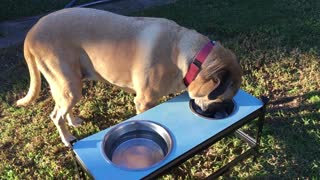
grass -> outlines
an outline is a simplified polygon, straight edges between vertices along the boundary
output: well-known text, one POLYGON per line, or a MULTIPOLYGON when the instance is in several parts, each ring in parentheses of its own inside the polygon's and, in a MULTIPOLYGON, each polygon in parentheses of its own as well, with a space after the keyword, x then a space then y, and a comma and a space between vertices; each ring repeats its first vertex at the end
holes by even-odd
MULTIPOLYGON (((316 0, 272 0, 268 1, 258 0, 237 1, 233 0, 218 1, 214 0, 186 0, 162 7, 158 7, 134 14, 140 16, 146 16, 165 17, 176 21, 181 25, 197 30, 215 40, 219 40, 227 47, 233 50, 240 59, 244 74, 242 89, 256 96, 267 95, 271 100, 267 110, 266 120, 262 134, 260 156, 254 161, 250 158, 234 168, 222 178, 311 179, 320 179, 320 61, 320 24, 318 20, 320 16, 320 2, 316 0)), ((77 177, 71 150, 64 148, 54 125, 48 117, 53 108, 53 103, 48 85, 44 81, 41 93, 41 97, 36 104, 24 108, 14 107, 14 102, 25 94, 29 85, 29 75, 23 59, 22 46, 0 50, 0 156, 0 179, 73 179, 77 177)), ((135 114, 133 100, 133 96, 106 84, 95 82, 86 82, 81 102, 74 109, 75 113, 80 115, 86 121, 81 127, 70 129, 78 138, 83 138, 122 121, 135 114)), ((197 155, 165 175, 160 179, 201 179, 243 151, 248 147, 232 135, 197 155)), ((250 133, 251 126, 244 126, 244 130, 250 133)))

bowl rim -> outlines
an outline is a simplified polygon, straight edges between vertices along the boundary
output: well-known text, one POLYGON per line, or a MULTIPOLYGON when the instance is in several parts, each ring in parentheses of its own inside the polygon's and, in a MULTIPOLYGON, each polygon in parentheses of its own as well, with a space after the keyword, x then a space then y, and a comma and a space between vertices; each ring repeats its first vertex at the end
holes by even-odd
POLYGON ((231 100, 234 106, 232 112, 227 116, 223 118, 216 118, 208 117, 204 115, 197 113, 193 107, 192 102, 194 102, 194 99, 190 99, 189 102, 189 108, 193 114, 199 117, 204 118, 210 120, 223 120, 232 116, 238 111, 239 107, 235 100, 233 99, 231 100))
MULTIPOLYGON (((112 165, 118 168, 119 168, 130 171, 141 171, 150 169, 158 165, 167 159, 171 153, 174 146, 173 136, 169 129, 163 125, 159 123, 149 120, 131 120, 123 122, 122 122, 112 127, 111 128, 104 136, 103 140, 101 144, 101 152, 105 160, 112 165), (141 168, 130 168, 116 164, 108 157, 104 149, 105 149, 106 142, 108 137, 112 134, 119 129, 121 129, 125 126, 129 125, 133 125, 135 124, 151 124, 155 126, 165 132, 168 137, 168 138, 169 143, 163 138, 159 132, 153 131, 153 133, 157 133, 164 141, 166 144, 168 149, 167 152, 161 160, 149 166, 141 168)), ((158 144, 157 142, 154 143, 158 144)))

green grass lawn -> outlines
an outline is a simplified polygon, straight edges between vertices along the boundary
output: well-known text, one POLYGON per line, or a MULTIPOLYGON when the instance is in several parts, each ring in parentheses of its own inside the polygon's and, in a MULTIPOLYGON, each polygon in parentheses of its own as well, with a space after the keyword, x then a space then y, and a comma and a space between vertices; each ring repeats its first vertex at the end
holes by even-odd
MULTIPOLYGON (((174 20, 182 25, 196 30, 207 35, 212 39, 221 41, 225 46, 233 50, 240 59, 244 74, 242 89, 256 96, 267 95, 271 100, 267 110, 266 120, 262 135, 260 155, 254 162, 252 157, 233 168, 224 178, 251 178, 320 179, 320 42, 320 0, 248 0, 244 1, 228 0, 223 1, 211 0, 181 0, 174 4, 154 8, 134 14, 140 16, 165 17, 174 20)), ((41 97, 36 104, 23 108, 14 106, 15 101, 25 95, 29 86, 29 75, 23 59, 22 46, 0 50, 0 179, 73 179, 77 177, 74 161, 71 151, 63 146, 55 127, 48 117, 53 108, 53 102, 47 82, 43 82, 41 97)), ((133 96, 106 84, 95 82, 85 82, 84 97, 74 110, 78 114, 86 121, 80 128, 70 128, 79 139, 88 136, 120 122, 135 114, 133 96)), ((229 136, 160 178, 165 179, 200 179, 208 175, 244 150, 247 146, 233 136, 229 136)), ((244 128, 249 133, 252 125, 244 128)))

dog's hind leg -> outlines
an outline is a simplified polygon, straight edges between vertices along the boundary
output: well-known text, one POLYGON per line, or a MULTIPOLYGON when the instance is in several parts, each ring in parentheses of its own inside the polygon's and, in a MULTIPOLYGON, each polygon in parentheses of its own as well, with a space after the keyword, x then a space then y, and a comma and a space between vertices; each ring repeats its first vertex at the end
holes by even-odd
POLYGON ((50 116, 52 120, 56 126, 62 141, 64 144, 64 145, 69 147, 71 146, 70 142, 76 139, 72 134, 71 135, 65 124, 65 119, 62 114, 64 113, 62 111, 61 113, 59 106, 56 104, 53 111, 50 115, 50 116))
POLYGON ((70 141, 74 140, 76 138, 75 137, 71 135, 66 126, 66 121, 68 121, 69 125, 75 126, 79 125, 80 122, 74 117, 72 113, 72 109, 76 103, 80 100, 81 96, 81 91, 82 85, 81 78, 77 77, 74 73, 69 73, 71 71, 66 71, 70 74, 65 74, 65 76, 61 76, 58 81, 54 86, 52 90, 52 93, 55 101, 58 107, 57 114, 59 115, 54 119, 53 120, 58 130, 60 135, 63 142, 66 146, 70 146, 70 141))
POLYGON ((74 117, 72 113, 72 109, 76 103, 80 100, 81 96, 82 87, 82 83, 80 69, 74 65, 70 64, 70 61, 59 61, 60 63, 58 67, 54 58, 51 61, 52 63, 41 64, 41 69, 39 70, 44 72, 43 74, 48 82, 49 83, 52 95, 55 102, 55 107, 53 111, 50 116, 56 126, 62 141, 66 146, 71 146, 70 142, 76 139, 69 131, 66 125, 67 120, 70 125, 77 126, 80 121, 74 117))
POLYGON ((75 104, 80 100, 81 96, 81 89, 80 82, 78 85, 74 85, 75 81, 71 82, 60 78, 58 82, 65 81, 61 84, 65 84, 62 87, 60 84, 59 88, 54 87, 58 85, 49 86, 51 87, 52 94, 56 104, 54 110, 51 115, 51 118, 56 126, 61 138, 62 142, 67 146, 71 146, 70 142, 76 139, 73 135, 71 135, 66 125, 66 121, 68 121, 69 125, 77 126, 79 122, 76 120, 72 113, 72 109, 75 104))

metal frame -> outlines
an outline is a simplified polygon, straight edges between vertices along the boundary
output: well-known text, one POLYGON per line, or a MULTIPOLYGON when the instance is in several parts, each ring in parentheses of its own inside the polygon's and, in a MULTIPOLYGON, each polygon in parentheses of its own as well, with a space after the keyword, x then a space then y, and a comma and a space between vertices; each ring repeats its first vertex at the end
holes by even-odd
MULTIPOLYGON (((82 180, 86 179, 86 174, 91 174, 86 170, 84 170, 84 166, 82 165, 81 164, 73 151, 72 150, 73 157, 72 155, 73 159, 74 165, 76 169, 77 173, 78 172, 77 176, 78 175, 77 179, 81 179, 82 180)), ((72 144, 76 142, 75 140, 73 143, 72 141, 72 144)), ((91 179, 93 179, 92 176, 91 179)))
MULTIPOLYGON (((262 102, 263 101, 264 105, 260 108, 226 129, 200 144, 174 160, 143 178, 144 179, 154 179, 166 173, 171 170, 171 168, 178 166, 195 155, 203 150, 208 148, 212 145, 219 141, 223 138, 233 133, 239 138, 249 144, 250 148, 246 151, 213 173, 206 178, 209 179, 215 179, 228 171, 237 164, 250 156, 255 155, 259 153, 260 140, 262 132, 264 122, 265 118, 266 106, 269 100, 267 97, 261 97, 262 102), (240 130, 240 128, 256 119, 258 117, 258 128, 257 133, 255 138, 252 137, 240 130)), ((79 161, 77 157, 75 157, 76 167, 79 173, 79 179, 86 179, 85 172, 92 178, 88 172, 84 167, 79 161)))
MULTIPOLYGON (((228 171, 238 163, 242 161, 252 155, 257 155, 259 152, 260 140, 264 122, 265 118, 265 109, 266 109, 265 105, 258 111, 261 111, 258 116, 258 130, 255 139, 242 131, 239 128, 243 127, 241 126, 234 132, 237 137, 248 143, 251 148, 241 154, 233 160, 222 167, 206 178, 209 179, 214 179, 222 175, 228 171)), ((249 121, 249 122, 255 119, 256 118, 254 118, 249 121)))
POLYGON ((251 147, 250 149, 240 155, 236 158, 207 177, 207 179, 214 179, 220 176, 229 170, 236 165, 236 164, 252 155, 257 154, 259 149, 261 135, 265 118, 266 106, 268 102, 268 98, 264 97, 260 97, 264 104, 261 108, 255 111, 239 121, 228 128, 221 132, 204 142, 200 144, 196 147, 192 149, 173 161, 162 167, 142 179, 154 179, 164 174, 169 171, 172 167, 176 167, 192 157, 197 153, 203 150, 208 148, 212 145, 228 135, 235 132, 235 134, 250 145, 251 147), (238 129, 257 118, 258 118, 258 129, 257 134, 255 139, 238 129))

